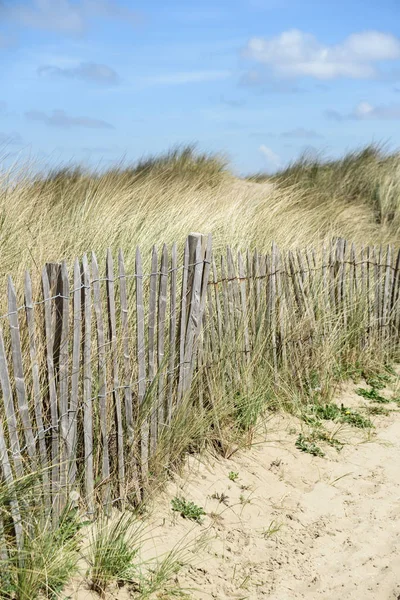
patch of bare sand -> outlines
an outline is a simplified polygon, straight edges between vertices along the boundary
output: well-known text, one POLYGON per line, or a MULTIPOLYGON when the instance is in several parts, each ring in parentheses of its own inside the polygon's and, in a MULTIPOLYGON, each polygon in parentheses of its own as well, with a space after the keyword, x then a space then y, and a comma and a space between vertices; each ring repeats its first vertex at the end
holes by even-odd
MULTIPOLYGON (((191 562, 176 575, 175 584, 195 600, 259 599, 284 600, 307 598, 363 600, 397 600, 400 596, 400 411, 392 402, 390 415, 373 418, 376 428, 373 434, 345 426, 338 427, 335 436, 347 443, 340 452, 327 445, 325 458, 315 457, 295 449, 295 441, 304 424, 288 416, 274 416, 268 421, 264 440, 248 451, 239 453, 229 460, 188 458, 185 474, 170 483, 163 498, 151 513, 151 534, 142 551, 143 558, 163 555, 174 548, 186 552, 191 562), (194 524, 171 511, 170 500, 175 496, 184 497, 204 508, 207 514, 202 525, 194 524), (239 473, 236 481, 230 481, 229 472, 239 473)), ((354 393, 355 385, 345 385, 335 401, 354 407, 369 404, 354 393)), ((90 596, 76 595, 81 600, 90 596)), ((158 597, 172 598, 169 594, 158 597)))

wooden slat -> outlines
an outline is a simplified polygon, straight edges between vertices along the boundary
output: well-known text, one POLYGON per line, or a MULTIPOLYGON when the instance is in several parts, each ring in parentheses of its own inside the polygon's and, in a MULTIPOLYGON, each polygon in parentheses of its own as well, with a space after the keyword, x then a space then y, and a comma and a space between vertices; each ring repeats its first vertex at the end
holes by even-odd
POLYGON ((390 296, 393 272, 392 261, 392 248, 389 244, 386 251, 385 268, 382 284, 383 285, 382 304, 382 336, 384 348, 383 348, 388 360, 391 352, 390 333, 390 296))
POLYGON ((294 294, 298 308, 299 312, 302 314, 305 310, 303 293, 302 292, 302 288, 300 284, 300 279, 297 272, 295 259, 293 254, 290 250, 288 254, 288 259, 291 276, 291 278, 294 294))
POLYGON ((205 309, 207 297, 207 291, 209 283, 210 277, 211 266, 212 258, 212 237, 210 233, 207 237, 203 235, 202 246, 202 253, 201 255, 203 260, 202 271, 202 277, 200 299, 200 316, 197 327, 197 336, 202 328, 202 318, 205 312, 205 309))
POLYGON ((335 252, 335 247, 332 241, 329 248, 329 282, 330 302, 331 310, 332 312, 336 311, 336 287, 335 283, 336 279, 336 275, 335 271, 336 267, 335 252))
POLYGON ((362 297, 365 297, 366 289, 366 260, 364 247, 365 246, 361 245, 360 252, 360 269, 361 287, 361 291, 362 297))
POLYGON ((20 417, 24 433, 25 442, 33 471, 37 471, 38 462, 36 454, 36 449, 31 420, 28 406, 22 357, 17 301, 15 289, 12 279, 8 276, 8 306, 12 356, 15 390, 18 403, 20 417))
POLYGON ((368 340, 368 344, 372 335, 373 319, 373 302, 372 298, 373 286, 373 269, 372 260, 373 260, 371 248, 369 245, 365 250, 366 254, 366 286, 367 308, 367 318, 368 340))
POLYGON ((179 377, 177 398, 178 404, 181 400, 183 395, 184 364, 186 332, 187 320, 187 287, 188 281, 189 259, 189 240, 187 239, 185 243, 183 261, 182 287, 181 296, 180 321, 179 346, 179 377))
MULTIPOLYGON (((202 246, 200 237, 198 237, 194 259, 194 275, 192 281, 192 289, 189 288, 190 294, 190 300, 185 345, 185 352, 183 376, 183 394, 189 391, 191 383, 191 377, 195 355, 195 350, 196 334, 200 320, 201 289, 203 272, 202 251, 202 246)), ((190 248, 190 240, 189 245, 190 248)))
POLYGON ((246 272, 242 256, 239 250, 238 255, 238 263, 240 294, 241 307, 242 319, 242 326, 244 338, 244 347, 245 359, 246 363, 249 363, 250 357, 250 351, 249 328, 248 320, 247 299, 247 283, 246 272))
POLYGON ((239 288, 237 264, 233 257, 233 253, 229 245, 227 248, 227 259, 228 281, 228 293, 233 331, 237 334, 241 325, 241 308, 239 288))
POLYGON ((141 417, 142 421, 140 434, 141 438, 141 471, 143 483, 146 485, 148 477, 149 437, 149 425, 147 415, 143 413, 143 405, 145 400, 146 390, 145 333, 145 327, 143 295, 143 275, 141 254, 139 248, 137 248, 135 262, 136 286, 136 303, 137 325, 136 331, 137 339, 138 380, 138 400, 139 406, 142 411, 141 417))
POLYGON ((284 367, 287 365, 286 340, 285 323, 285 297, 283 289, 282 274, 282 260, 281 255, 278 248, 277 250, 276 257, 276 281, 277 299, 279 315, 278 317, 278 321, 280 344, 280 352, 282 363, 284 367))
MULTIPOLYGON (((294 290, 291 276, 291 272, 289 262, 289 257, 287 253, 286 255, 282 256, 282 286, 284 294, 285 299, 285 303, 287 307, 287 314, 291 316, 295 315, 295 303, 294 290)), ((293 316, 291 321, 287 320, 287 327, 286 336, 289 337, 290 327, 291 323, 294 324, 293 316)))
POLYGON ((384 253, 382 244, 381 243, 377 252, 377 262, 378 294, 378 301, 377 314, 378 320, 379 334, 382 335, 383 333, 383 321, 382 314, 384 283, 384 253))
POLYGON ((164 244, 162 252, 160 269, 158 301, 157 330, 157 361, 158 383, 158 436, 161 434, 165 426, 165 418, 166 412, 164 403, 165 401, 165 341, 166 319, 167 296, 168 274, 168 252, 166 244, 164 244))
MULTIPOLYGON (((85 253, 82 260, 81 277, 83 286, 82 293, 83 327, 83 418, 84 440, 84 461, 85 493, 89 516, 94 512, 94 463, 93 430, 92 367, 91 361, 92 357, 91 331, 92 327, 92 316, 91 287, 89 265, 87 256, 85 253)), ((97 320, 98 370, 100 405, 104 411, 104 401, 106 390, 104 348, 104 339, 101 309, 99 305, 99 288, 97 262, 93 255, 93 278, 98 280, 93 283, 94 297, 94 304, 97 320)), ((108 454, 107 438, 104 446, 104 433, 102 429, 103 454, 102 477, 106 482, 109 477, 108 454)), ((106 488, 105 500, 108 504, 108 488, 106 488)), ((101 413, 100 419, 105 418, 101 413)))
POLYGON ((83 294, 80 264, 77 257, 74 262, 73 307, 73 337, 72 358, 71 391, 69 405, 69 420, 68 441, 69 463, 70 461, 69 481, 70 485, 74 484, 76 478, 77 466, 77 433, 78 411, 80 390, 79 386, 80 378, 81 331, 82 327, 81 301, 83 294))
POLYGON ((379 257, 379 253, 381 252, 374 247, 372 249, 373 272, 374 274, 374 302, 373 306, 374 324, 379 336, 380 332, 380 278, 379 257))
POLYGON ((135 491, 137 502, 141 501, 140 483, 139 478, 137 462, 137 446, 135 437, 134 420, 138 413, 138 406, 133 409, 132 386, 132 370, 130 356, 130 338, 128 308, 128 300, 126 280, 126 274, 122 249, 120 249, 118 257, 119 273, 119 283, 122 337, 123 366, 124 391, 124 397, 125 419, 127 434, 127 438, 125 441, 125 446, 128 450, 126 457, 126 475, 127 479, 131 478, 135 491))
POLYGON ((60 509, 63 510, 67 501, 67 486, 69 466, 68 461, 70 453, 68 449, 69 425, 69 395, 68 391, 69 351, 68 343, 69 339, 69 281, 67 269, 65 261, 61 265, 60 282, 60 316, 61 320, 60 329, 59 372, 59 398, 60 420, 60 509))
POLYGON ((157 395, 155 392, 154 381, 156 373, 156 349, 155 338, 156 316, 157 290, 158 268, 158 259, 157 250, 154 245, 152 251, 150 280, 149 301, 148 326, 148 377, 151 394, 150 421, 150 451, 151 455, 155 452, 157 441, 157 395))
POLYGON ((346 255, 346 241, 340 238, 338 252, 339 250, 339 263, 340 261, 338 277, 339 291, 339 296, 341 305, 341 309, 343 317, 343 324, 346 330, 347 326, 347 308, 346 297, 347 299, 345 280, 346 282, 346 263, 345 259, 346 255))
POLYGON ((208 347, 204 346, 204 351, 205 355, 204 359, 204 363, 207 364, 213 355, 217 359, 219 352, 219 343, 217 342, 218 336, 218 331, 216 328, 216 323, 215 319, 213 302, 214 296, 214 285, 212 280, 208 286, 207 284, 207 318, 208 324, 209 342, 208 347))
POLYGON ((254 333, 254 342, 253 346, 255 345, 259 335, 260 325, 260 294, 261 290, 260 269, 260 264, 259 255, 256 249, 253 256, 253 265, 254 287, 254 299, 253 303, 254 309, 254 325, 253 329, 254 333))
POLYGON ((171 266, 170 289, 170 315, 169 338, 168 378, 167 387, 168 385, 166 408, 166 422, 169 426, 172 420, 173 408, 173 401, 174 383, 178 374, 178 370, 175 369, 176 348, 177 330, 177 249, 176 244, 173 244, 171 252, 171 266))
POLYGON ((316 272, 313 263, 312 249, 306 247, 305 254, 306 268, 308 276, 307 279, 307 292, 308 292, 310 308, 314 314, 317 314, 316 299, 316 272))
MULTIPOLYGON (((360 293, 358 297, 360 298, 360 302, 357 302, 357 307, 361 305, 362 311, 361 316, 364 321, 365 319, 366 327, 368 329, 367 315, 368 315, 367 311, 368 303, 367 292, 366 269, 366 260, 364 247, 365 246, 361 245, 359 256, 359 274, 360 280, 359 287, 360 293)), ((361 347, 364 348, 366 344, 367 336, 366 330, 365 329, 361 337, 361 347)))
POLYGON ((120 297, 121 317, 122 339, 122 344, 124 372, 124 393, 125 415, 128 439, 129 446, 133 445, 134 437, 134 424, 132 392, 131 386, 132 372, 130 356, 130 346, 129 344, 130 338, 128 316, 128 302, 127 291, 126 274, 122 249, 120 249, 118 257, 119 273, 119 285, 120 297))
POLYGON ((34 307, 32 295, 32 285, 30 276, 28 271, 25 272, 25 310, 29 339, 29 347, 31 363, 32 383, 32 388, 37 434, 39 444, 41 475, 43 486, 43 495, 46 509, 49 513, 51 506, 51 492, 49 483, 48 460, 45 436, 42 403, 42 396, 40 383, 38 357, 36 339, 34 311, 34 307))
POLYGON ((110 465, 108 439, 107 412, 107 378, 105 336, 99 271, 96 255, 92 252, 92 276, 93 298, 93 305, 96 319, 97 337, 98 373, 98 384, 99 414, 101 437, 102 463, 103 502, 108 508, 111 500, 110 493, 110 465))
POLYGON ((276 281, 277 259, 277 248, 274 242, 271 249, 271 257, 269 283, 269 296, 268 300, 269 320, 272 348, 273 363, 274 367, 275 379, 277 378, 278 367, 277 362, 277 352, 276 329, 276 281))
MULTIPOLYGON (((329 281, 328 265, 329 259, 329 254, 326 247, 325 242, 322 247, 322 264, 321 268, 322 280, 322 284, 323 288, 321 296, 322 307, 320 308, 326 312, 330 307, 329 281)), ((326 324, 325 326, 324 334, 326 334, 326 324)))
POLYGON ((53 525, 57 526, 60 512, 59 501, 60 472, 59 465, 60 460, 59 443, 59 431, 58 408, 55 374, 54 363, 54 354, 55 330, 56 324, 53 318, 51 294, 48 273, 48 269, 45 267, 42 272, 42 281, 44 305, 45 325, 46 349, 48 388, 50 406, 52 435, 51 436, 51 473, 53 517, 53 525))
POLYGON ((259 308, 259 332, 262 339, 266 334, 266 325, 267 321, 266 316, 266 301, 267 279, 267 263, 265 254, 261 254, 259 257, 259 279, 260 285, 259 308))
POLYGON ((4 344, 2 328, 0 326, 0 380, 2 392, 10 446, 10 449, 13 459, 16 476, 20 479, 24 474, 23 462, 21 452, 20 442, 18 434, 18 428, 13 399, 10 380, 6 354, 4 344))
MULTIPOLYGON (((22 551, 24 544, 24 535, 23 526, 17 499, 14 490, 13 492, 14 480, 12 470, 9 460, 2 418, 0 417, 0 464, 2 475, 2 480, 9 489, 11 493, 10 506, 12 519, 13 519, 17 550, 22 551)), ((0 524, 3 525, 3 515, 0 513, 0 524)), ((0 542, 3 542, 4 538, 2 536, 3 530, 0 533, 0 542)), ((4 546, 1 550, 4 552, 4 546)))
POLYGON ((109 337, 111 344, 112 371, 113 391, 117 436, 118 475, 118 488, 120 501, 124 503, 125 497, 125 470, 124 447, 124 437, 122 417, 122 409, 120 391, 118 365, 117 333, 116 322, 115 288, 113 258, 111 250, 108 247, 106 261, 106 275, 108 307, 109 337))
POLYGON ((393 278, 391 298, 392 331, 392 334, 394 338, 394 343, 395 347, 400 335, 400 249, 397 254, 396 264, 393 278))
POLYGON ((356 292, 356 266, 355 268, 356 256, 355 246, 354 243, 351 244, 349 261, 350 262, 348 271, 349 271, 348 299, 348 303, 350 314, 352 314, 353 310, 354 299, 354 295, 356 292))
POLYGON ((201 259, 204 263, 200 265, 202 270, 200 285, 200 299, 196 326, 194 336, 192 359, 191 361, 189 375, 191 384, 197 359, 198 346, 204 342, 203 337, 201 334, 203 327, 203 322, 206 317, 205 311, 210 274, 212 257, 212 237, 210 233, 208 236, 201 236, 201 259))
MULTIPOLYGON (((222 328, 222 315, 220 295, 220 289, 221 285, 218 281, 217 267, 216 266, 215 259, 213 256, 212 261, 213 284, 215 303, 215 308, 217 327, 218 348, 218 352, 220 355, 222 348, 223 331, 222 328)), ((211 302, 212 305, 212 299, 211 302)))
POLYGON ((392 248, 390 245, 387 246, 386 255, 384 281, 384 286, 382 304, 382 316, 383 326, 387 329, 390 299, 390 295, 392 274, 392 248))
POLYGON ((231 249, 227 247, 226 261, 227 267, 227 286, 226 290, 227 294, 227 305, 228 311, 229 327, 231 334, 232 351, 236 351, 237 343, 237 332, 236 295, 237 275, 231 249))
POLYGON ((254 343, 256 333, 255 318, 255 287, 256 285, 253 255, 248 248, 246 252, 247 272, 247 293, 248 313, 250 346, 250 350, 252 350, 254 343))
POLYGON ((225 258, 221 255, 221 282, 222 294, 223 316, 223 337, 221 338, 222 344, 222 351, 226 353, 227 346, 227 342, 233 351, 234 337, 234 331, 231 326, 231 321, 229 311, 228 285, 225 262, 225 258))
POLYGON ((311 288, 312 272, 310 272, 308 266, 307 267, 306 251, 301 252, 298 248, 296 253, 299 273, 298 280, 300 292, 302 296, 305 311, 310 317, 314 317, 313 303, 312 300, 311 288))

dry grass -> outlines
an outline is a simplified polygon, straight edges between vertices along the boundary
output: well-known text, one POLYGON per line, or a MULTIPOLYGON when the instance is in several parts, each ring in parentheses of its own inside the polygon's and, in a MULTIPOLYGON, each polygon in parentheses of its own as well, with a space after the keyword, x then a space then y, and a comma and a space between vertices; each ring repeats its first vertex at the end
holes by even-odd
POLYGON ((24 269, 29 268, 38 273, 46 261, 66 259, 71 264, 73 258, 91 249, 103 257, 107 247, 123 247, 128 270, 133 265, 136 244, 140 246, 146 256, 152 244, 177 242, 182 243, 190 231, 212 232, 216 252, 227 244, 268 250, 273 239, 282 248, 314 244, 335 234, 360 242, 378 243, 398 240, 400 229, 400 161, 398 156, 386 157, 377 150, 351 155, 336 163, 316 164, 302 161, 274 177, 273 183, 262 184, 235 179, 226 168, 226 163, 217 157, 197 156, 192 149, 183 149, 158 158, 143 161, 135 167, 114 169, 104 173, 88 173, 81 169, 62 169, 33 180, 23 166, 11 178, 9 173, 0 174, 0 235, 1 275, 12 273, 16 280, 20 280, 24 269))
MULTIPOLYGON (((217 157, 196 154, 192 148, 185 148, 154 159, 148 159, 131 168, 117 168, 104 173, 89 173, 80 168, 59 170, 43 177, 32 177, 23 168, 11 178, 9 173, 0 174, 0 248, 2 277, 11 272, 16 282, 21 282, 25 268, 30 268, 36 285, 45 262, 66 259, 71 267, 73 258, 93 249, 102 258, 107 248, 123 247, 127 271, 133 271, 136 245, 140 247, 147 258, 152 244, 183 242, 190 231, 212 232, 216 255, 226 245, 255 248, 266 252, 273 240, 283 249, 313 245, 337 235, 365 244, 394 242, 400 238, 400 159, 370 148, 335 162, 303 160, 266 182, 260 177, 252 181, 240 181, 230 174, 224 161, 217 157)), ((364 344, 363 337, 368 325, 364 299, 359 297, 348 317, 347 328, 341 327, 341 315, 323 308, 315 325, 312 348, 297 341, 292 342, 289 364, 275 371, 269 330, 263 331, 248 363, 238 366, 237 357, 243 341, 237 336, 238 352, 231 346, 222 349, 218 364, 198 372, 191 390, 160 439, 150 466, 153 491, 179 466, 185 453, 201 451, 206 446, 229 457, 241 446, 252 443, 261 414, 282 408, 300 415, 306 405, 330 402, 337 383, 355 372, 378 373, 393 356, 378 337, 369 336, 369 345, 364 344), (201 392, 204 396, 206 411, 198 401, 201 392)), ((30 564, 21 567, 21 552, 16 550, 10 498, 2 499, 0 484, 0 523, 5 533, 0 538, 0 560, 11 575, 0 580, 1 591, 7 590, 6 599, 25 600, 24 590, 33 585, 30 574, 35 573, 35 585, 43 596, 56 597, 74 570, 79 527, 70 531, 68 522, 68 542, 42 527, 44 517, 42 513, 30 518, 23 513, 30 564), (55 561, 54 583, 48 584, 53 544, 60 553, 71 550, 71 562, 55 561), (37 551, 40 543, 48 550, 44 554, 37 551)), ((100 565, 99 573, 92 574, 92 586, 104 595, 104 588, 123 574, 130 581, 136 548, 128 547, 119 532, 106 530, 92 562, 100 565), (112 555, 115 559, 115 570, 105 573, 103 558, 112 555)), ((304 340, 309 327, 308 318, 290 313, 293 340, 304 340)), ((16 489, 22 508, 38 505, 25 490, 16 489)), ((325 291, 321 283, 315 291, 315 303, 324 308, 325 291)), ((146 417, 153 409, 149 396, 149 406, 145 403, 146 417)), ((0 307, 5 308, 5 296, 3 292, 0 307)))

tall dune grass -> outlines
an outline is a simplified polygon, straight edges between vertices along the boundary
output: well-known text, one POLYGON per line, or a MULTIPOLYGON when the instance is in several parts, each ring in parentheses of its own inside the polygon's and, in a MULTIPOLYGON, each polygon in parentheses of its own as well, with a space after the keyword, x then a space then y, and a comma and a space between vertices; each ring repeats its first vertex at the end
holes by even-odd
POLYGON ((30 268, 34 274, 39 272, 45 262, 65 259, 71 264, 73 258, 91 249, 103 256, 107 247, 123 247, 128 269, 133 264, 135 245, 140 245, 146 255, 153 244, 177 242, 182 243, 190 231, 212 232, 216 251, 228 244, 266 250, 273 240, 282 248, 305 246, 336 235, 352 239, 356 242, 384 243, 398 239, 400 232, 400 162, 398 155, 386 156, 374 148, 346 156, 340 161, 327 163, 304 161, 295 164, 266 183, 256 183, 236 179, 229 173, 223 160, 214 156, 199 155, 189 148, 174 151, 158 158, 148 159, 131 168, 115 168, 102 173, 93 173, 80 168, 61 169, 33 179, 22 165, 12 180, 7 172, 0 173, 0 269, 3 276, 10 273, 18 280, 23 269, 30 268))
MULTIPOLYGON (((59 169, 41 176, 32 176, 23 167, 11 178, 9 173, 0 174, 0 265, 4 290, 0 295, 0 308, 6 310, 4 276, 10 272, 17 283, 22 282, 24 269, 29 268, 37 286, 44 263, 66 259, 71 268, 73 258, 93 249, 102 258, 107 248, 123 248, 127 272, 133 270, 137 244, 148 258, 152 244, 183 242, 191 230, 213 234, 214 252, 218 255, 225 245, 269 251, 272 240, 284 249, 320 244, 333 236, 345 237, 361 244, 399 242, 400 231, 400 156, 387 155, 376 147, 353 153, 336 162, 304 159, 271 178, 260 175, 249 181, 235 179, 222 158, 199 154, 191 147, 174 150, 160 157, 146 159, 133 166, 113 168, 104 173, 90 172, 80 167, 59 169)), ((309 317, 295 311, 285 316, 291 324, 290 359, 276 370, 267 323, 249 360, 239 364, 237 357, 242 351, 243 339, 228 340, 215 364, 200 367, 189 395, 175 412, 170 426, 164 430, 150 463, 150 483, 154 492, 181 464, 184 454, 208 449, 228 457, 240 447, 252 442, 262 415, 281 408, 301 416, 305 405, 331 402, 337 383, 351 376, 378 372, 398 357, 381 336, 371 333, 365 298, 359 297, 350 308, 345 328, 342 314, 326 307, 325 290, 321 281, 313 292, 318 315, 311 344, 303 341, 310 338, 309 317)), ((55 533, 38 499, 31 479, 12 486, 13 496, 7 482, 0 481, 0 595, 11 600, 25 600, 33 590, 40 597, 63 597, 62 590, 70 577, 78 571, 78 559, 82 548, 80 516, 73 511, 55 533), (18 547, 12 513, 15 494, 18 498, 24 534, 24 548, 18 547)), ((139 585, 136 598, 144 598, 153 583, 137 581, 136 546, 129 546, 120 527, 109 526, 107 519, 94 525, 95 541, 89 552, 89 584, 103 596, 106 588, 124 578, 139 585)), ((154 410, 150 396, 138 419, 148 419, 154 410)))

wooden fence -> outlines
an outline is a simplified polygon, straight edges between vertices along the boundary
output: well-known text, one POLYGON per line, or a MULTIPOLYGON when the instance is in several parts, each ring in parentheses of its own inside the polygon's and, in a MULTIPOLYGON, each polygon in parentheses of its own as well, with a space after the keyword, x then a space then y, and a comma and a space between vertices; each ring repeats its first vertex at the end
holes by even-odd
POLYGON ((353 329, 362 326, 357 341, 363 347, 380 342, 389 356, 398 348, 400 320, 400 252, 394 253, 393 248, 359 248, 339 238, 323 249, 282 253, 274 243, 269 253, 234 253, 229 247, 225 256, 213 257, 211 236, 191 234, 186 241, 181 262, 175 245, 152 251, 150 272, 143 273, 141 250, 136 250, 135 272, 126 272, 122 250, 115 258, 108 250, 103 273, 94 254, 74 263, 72 274, 65 263, 46 265, 42 273, 40 296, 33 294, 30 274, 26 273, 23 299, 18 299, 12 278, 8 280, 8 313, 2 316, 3 327, 0 331, 0 380, 2 395, 0 414, 0 467, 6 483, 37 469, 40 473, 43 499, 56 524, 71 490, 78 490, 91 514, 98 501, 109 503, 141 500, 149 475, 149 466, 161 435, 169 428, 177 407, 195 391, 203 403, 206 392, 198 383, 205 369, 214 364, 229 379, 250 368, 256 354, 271 365, 271 372, 277 379, 281 368, 296 368, 295 359, 300 344, 311 348, 336 329, 350 336, 353 329))

